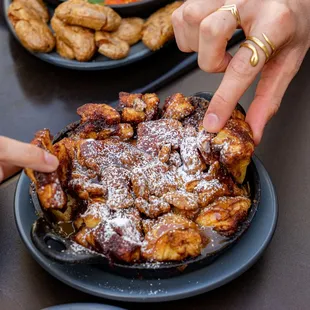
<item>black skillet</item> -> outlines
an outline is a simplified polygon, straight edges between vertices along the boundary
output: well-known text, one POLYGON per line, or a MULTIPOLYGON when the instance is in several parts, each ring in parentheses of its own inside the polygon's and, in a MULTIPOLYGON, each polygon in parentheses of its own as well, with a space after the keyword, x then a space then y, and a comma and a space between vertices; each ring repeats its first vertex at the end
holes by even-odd
MULTIPOLYGON (((251 197, 252 203, 248 213, 247 219, 240 225, 238 231, 230 238, 225 241, 222 246, 215 252, 203 254, 197 257, 178 262, 136 264, 132 265, 116 262, 112 264, 106 257, 98 253, 92 252, 82 247, 82 251, 77 252, 75 243, 69 239, 61 237, 53 227, 52 221, 48 216, 46 212, 42 211, 37 195, 33 187, 31 187, 31 196, 36 210, 40 218, 32 225, 31 236, 34 244, 39 249, 41 253, 55 261, 67 264, 95 264, 108 271, 117 273, 123 276, 130 277, 157 278, 164 278, 173 276, 203 267, 213 262, 218 256, 222 254, 238 241, 241 236, 245 233, 254 217, 259 204, 261 191, 259 176, 255 165, 252 160, 248 168, 245 182, 249 183, 251 191, 251 197)), ((55 136, 54 143, 65 137, 74 128, 78 126, 80 122, 76 122, 71 124, 55 136)), ((200 92, 193 95, 194 96, 203 98, 210 101, 212 97, 212 93, 206 92, 200 92)), ((243 113, 245 113, 242 107, 238 103, 238 109, 243 113)))

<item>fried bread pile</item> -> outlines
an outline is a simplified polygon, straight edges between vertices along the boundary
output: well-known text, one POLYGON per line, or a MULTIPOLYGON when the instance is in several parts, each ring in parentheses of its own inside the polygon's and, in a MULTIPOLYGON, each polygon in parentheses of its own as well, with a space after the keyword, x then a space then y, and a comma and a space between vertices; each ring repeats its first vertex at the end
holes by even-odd
POLYGON ((50 132, 46 129, 38 131, 32 143, 56 155, 60 163, 58 170, 52 173, 41 173, 26 168, 26 173, 34 183, 42 208, 54 215, 55 222, 74 222, 75 232, 72 237, 75 242, 87 248, 101 253, 114 260, 128 263, 149 262, 179 261, 200 255, 203 248, 210 242, 204 233, 205 228, 212 229, 218 234, 229 237, 236 233, 240 223, 246 219, 251 203, 247 187, 243 186, 247 168, 254 150, 254 144, 251 130, 240 111, 235 110, 223 129, 217 135, 206 132, 202 125, 203 117, 209 104, 207 100, 197 97, 187 97, 179 92, 167 98, 162 109, 158 108, 160 101, 156 94, 131 94, 122 92, 119 96, 119 107, 115 109, 105 104, 86 104, 76 110, 81 121, 59 141, 53 144, 50 132))
POLYGON ((121 59, 127 57, 130 51, 130 47, 141 40, 150 50, 157 50, 174 37, 171 16, 174 10, 178 8, 183 2, 179 1, 174 2, 159 10, 150 16, 146 22, 142 19, 137 17, 125 18, 121 18, 112 8, 103 5, 90 3, 86 0, 69 0, 64 2, 57 7, 50 23, 52 30, 47 26, 50 19, 48 10, 45 4, 42 0, 13 0, 8 10, 8 16, 21 43, 30 51, 47 53, 52 51, 55 47, 58 54, 64 58, 83 62, 91 59, 97 51, 101 54, 111 59, 121 59))

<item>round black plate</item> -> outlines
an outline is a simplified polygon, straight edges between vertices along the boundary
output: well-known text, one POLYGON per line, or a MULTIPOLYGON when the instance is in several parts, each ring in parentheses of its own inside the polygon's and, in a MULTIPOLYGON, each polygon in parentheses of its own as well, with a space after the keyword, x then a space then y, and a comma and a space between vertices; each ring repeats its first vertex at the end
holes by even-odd
POLYGON ((91 265, 66 265, 55 262, 42 255, 32 242, 30 234, 31 226, 37 218, 34 208, 29 196, 29 180, 23 172, 17 186, 15 197, 15 213, 16 223, 20 234, 27 248, 38 263, 51 274, 63 282, 75 288, 90 294, 106 298, 125 301, 146 302, 154 302, 174 300, 196 295, 216 288, 234 279, 244 272, 254 264, 262 254, 271 240, 276 226, 278 213, 277 200, 274 188, 267 172, 260 161, 254 157, 254 162, 260 175, 262 193, 261 200, 257 213, 248 230, 241 238, 237 244, 222 255, 213 264, 190 273, 166 279, 145 280, 147 279, 134 280, 110 273, 91 265))
POLYGON ((103 304, 93 303, 74 303, 72 304, 66 304, 54 306, 42 309, 43 310, 126 310, 123 308, 121 308, 113 306, 103 304))
MULTIPOLYGON (((71 69, 80 70, 103 70, 116 68, 121 67, 140 60, 145 58, 155 53, 149 50, 141 41, 131 47, 129 55, 126 58, 118 60, 112 60, 98 53, 96 53, 95 57, 91 61, 85 62, 81 62, 74 60, 70 60, 60 57, 56 52, 48 53, 37 53, 29 51, 32 54, 42 60, 57 66, 71 69)), ((3 0, 4 10, 4 15, 9 28, 14 37, 20 42, 16 34, 14 29, 7 16, 7 11, 10 4, 12 0, 3 0)), ((54 10, 49 6, 51 13, 54 10)))

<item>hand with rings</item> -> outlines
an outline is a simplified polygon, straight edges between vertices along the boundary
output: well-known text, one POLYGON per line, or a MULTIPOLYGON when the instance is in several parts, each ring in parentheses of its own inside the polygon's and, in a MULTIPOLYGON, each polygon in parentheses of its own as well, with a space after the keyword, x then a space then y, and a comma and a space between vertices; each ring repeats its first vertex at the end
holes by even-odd
POLYGON ((225 125, 238 101, 260 72, 261 76, 256 91, 255 97, 248 111, 246 119, 253 131, 255 144, 260 142, 266 124, 279 108, 282 98, 289 84, 299 69, 303 59, 310 46, 310 0, 304 0, 203 0, 187 0, 180 8, 175 11, 172 17, 176 40, 180 50, 184 52, 198 52, 198 63, 201 69, 208 72, 225 72, 223 79, 211 102, 204 119, 204 126, 210 132, 217 132, 225 125), (227 42, 233 35, 237 28, 242 28, 246 36, 246 40, 241 44, 239 49, 233 58, 226 50, 227 42))

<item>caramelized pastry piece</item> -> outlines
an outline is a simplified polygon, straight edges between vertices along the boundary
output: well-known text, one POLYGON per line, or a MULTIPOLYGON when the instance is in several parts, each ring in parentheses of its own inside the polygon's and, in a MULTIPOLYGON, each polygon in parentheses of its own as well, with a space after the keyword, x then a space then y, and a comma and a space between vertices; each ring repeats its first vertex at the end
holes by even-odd
POLYGON ((247 166, 249 165, 252 156, 254 152, 254 144, 252 132, 249 125, 244 121, 240 119, 229 119, 224 128, 212 139, 212 146, 215 151, 219 153, 219 160, 227 169, 238 183, 242 184, 245 178, 246 174, 247 166))
POLYGON ((8 11, 8 17, 14 28, 17 36, 25 48, 33 52, 41 52, 46 53, 50 52, 54 49, 55 45, 55 39, 51 31, 45 22, 41 18, 35 10, 27 6, 23 2, 15 1, 10 4, 8 11))
POLYGON ((66 137, 58 142, 53 145, 54 155, 58 158, 59 162, 59 165, 57 171, 58 175, 61 185, 63 188, 67 188, 68 184, 68 182, 71 176, 72 166, 72 161, 74 160, 75 156, 75 141, 66 137))
POLYGON ((81 123, 104 120, 107 125, 117 124, 120 123, 120 114, 112 107, 106 104, 89 103, 82 106, 77 109, 77 113, 81 118, 81 123))
POLYGON ((55 15, 65 23, 69 25, 73 25, 88 28, 95 30, 102 31, 112 31, 116 30, 119 26, 121 22, 121 18, 114 10, 107 6, 103 6, 95 4, 92 4, 86 1, 80 0, 70 0, 65 2, 64 2, 57 7, 55 11, 55 15))
POLYGON ((152 50, 156 50, 160 49, 163 45, 174 37, 174 33, 171 18, 172 14, 176 9, 182 5, 183 1, 177 1, 162 8, 151 15, 148 19, 144 25, 143 30, 142 41, 148 48, 152 50))
POLYGON ((190 126, 194 127, 196 131, 201 131, 199 130, 203 128, 203 119, 209 105, 209 101, 205 99, 198 97, 190 96, 192 97, 187 97, 191 105, 195 108, 193 112, 182 120, 182 124, 185 126, 190 126))
POLYGON ((95 38, 96 44, 98 48, 98 52, 107 57, 115 60, 124 58, 128 56, 130 49, 130 47, 128 43, 115 36, 107 32, 101 31, 96 31, 95 36, 95 38))
POLYGON ((141 219, 137 210, 131 208, 126 210, 121 210, 111 215, 111 217, 102 222, 94 232, 95 243, 100 252, 112 259, 133 263, 140 259, 140 252, 142 236, 141 225, 141 219))
POLYGON ((137 135, 138 135, 137 147, 153 155, 157 155, 164 144, 170 144, 172 149, 174 150, 179 148, 182 140, 183 130, 182 124, 178 121, 173 119, 160 119, 160 120, 145 122, 138 125, 137 135))
POLYGON ((170 211, 170 205, 161 198, 159 198, 155 196, 150 196, 148 201, 147 201, 140 197, 135 200, 135 205, 138 210, 145 215, 150 218, 156 218, 160 215, 161 215, 170 211))
POLYGON ((192 210, 188 210, 176 208, 174 206, 173 211, 174 213, 178 215, 182 216, 188 219, 193 221, 196 218, 200 211, 200 209, 192 210))
POLYGON ((116 37, 126 42, 130 45, 133 45, 142 39, 142 30, 144 22, 143 19, 137 17, 133 17, 131 18, 123 18, 120 25, 117 30, 112 33, 113 37, 116 37))
POLYGON ((74 59, 82 62, 90 60, 96 52, 96 47, 95 43, 94 34, 91 30, 76 26, 71 26, 66 24, 61 20, 54 15, 51 21, 51 25, 56 35, 56 38, 59 40, 58 45, 58 52, 62 55, 67 58, 72 59, 74 53, 74 59))
POLYGON ((145 235, 146 234, 147 234, 156 223, 156 219, 143 219, 141 223, 142 223, 142 229, 145 235))
POLYGON ((185 117, 189 115, 193 112, 195 108, 191 104, 189 99, 182 94, 180 93, 176 93, 166 99, 163 109, 163 113, 162 118, 168 118, 180 120, 184 119, 185 117))
POLYGON ((185 137, 182 141, 180 148, 180 154, 183 161, 184 166, 185 170, 188 174, 196 174, 197 172, 201 172, 206 169, 206 165, 202 159, 197 147, 196 137, 185 137))
POLYGON ((195 194, 182 191, 178 190, 178 191, 169 192, 164 195, 164 200, 175 207, 176 208, 183 210, 194 210, 198 209, 198 204, 197 202, 198 198, 195 194))
POLYGON ((146 95, 138 94, 132 94, 124 92, 120 92, 119 97, 119 105, 122 112, 122 121, 131 123, 138 124, 144 121, 149 121, 155 119, 158 113, 158 108, 160 100, 157 95, 153 93, 145 94, 146 95))
POLYGON ((159 160, 163 163, 167 163, 169 160, 171 152, 171 144, 164 144, 161 148, 158 155, 159 160))
POLYGON ((147 181, 145 177, 139 170, 137 174, 136 171, 134 171, 131 178, 131 183, 132 189, 134 193, 137 198, 141 198, 145 200, 148 200, 149 196, 149 190, 147 181))
POLYGON ((248 211, 251 205, 251 201, 247 198, 243 197, 221 197, 213 203, 209 205, 204 209, 200 213, 195 222, 202 226, 212 227, 218 232, 224 235, 228 236, 233 234, 237 231, 239 223, 245 219, 248 211))
MULTIPOLYGON (((61 209, 66 206, 67 198, 61 186, 57 171, 50 173, 44 173, 35 171, 29 168, 26 168, 25 171, 27 175, 35 185, 37 194, 41 204, 44 209, 61 209)), ((50 134, 49 130, 45 129, 37 132, 34 139, 30 143, 41 148, 53 154, 52 138, 50 134)))
POLYGON ((191 257, 195 257, 201 254, 203 243, 199 230, 195 223, 176 214, 168 213, 159 218, 156 224, 146 233, 142 248, 142 256, 149 261, 179 261, 191 257))
POLYGON ((47 23, 49 20, 49 15, 47 7, 43 1, 41 0, 13 0, 14 2, 18 2, 27 7, 35 11, 37 15, 43 22, 47 23))
POLYGON ((57 209, 53 209, 49 210, 51 211, 55 218, 56 222, 69 222, 73 220, 75 215, 77 211, 81 206, 81 205, 78 200, 69 195, 67 195, 67 203, 66 208, 65 208, 61 210, 57 209))
POLYGON ((130 191, 130 174, 129 170, 119 167, 114 166, 110 166, 106 168, 101 172, 101 178, 100 182, 108 189, 107 200, 106 204, 112 209, 127 208, 133 206, 134 202, 133 196, 130 191))
POLYGON ((216 161, 218 161, 218 154, 213 151, 212 146, 212 139, 217 135, 213 133, 209 133, 204 129, 202 129, 202 130, 198 132, 197 139, 197 146, 202 157, 207 165, 210 165, 216 161))

